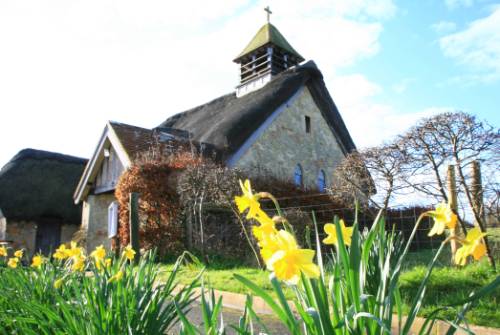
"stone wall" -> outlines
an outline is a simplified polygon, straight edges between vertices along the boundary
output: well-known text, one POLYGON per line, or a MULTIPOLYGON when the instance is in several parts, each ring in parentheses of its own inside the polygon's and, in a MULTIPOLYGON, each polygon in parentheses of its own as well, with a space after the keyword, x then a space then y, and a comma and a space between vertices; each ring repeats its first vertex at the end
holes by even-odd
POLYGON ((14 222, 8 221, 6 229, 6 241, 13 241, 9 246, 16 250, 19 249, 26 249, 26 254, 31 255, 35 252, 36 234, 37 230, 37 226, 36 222, 30 221, 24 221, 14 222))
MULTIPOLYGON (((6 240, 12 242, 9 246, 16 250, 19 249, 25 249, 27 255, 31 256, 40 250, 36 250, 36 240, 38 225, 38 223, 34 221, 25 221, 13 222, 9 221, 6 226, 6 240)), ((71 241, 74 233, 79 229, 78 225, 70 224, 61 224, 61 230, 60 243, 66 243, 71 241)), ((54 246, 56 249, 58 246, 54 246)))
POLYGON ((72 241, 73 239, 73 235, 78 231, 79 227, 79 226, 74 224, 68 225, 70 224, 65 224, 61 226, 61 243, 67 243, 72 241))
POLYGON ((326 185, 331 184, 333 171, 340 161, 345 157, 335 137, 312 97, 307 87, 304 87, 292 101, 286 107, 260 135, 257 139, 235 164, 235 166, 249 173, 250 176, 256 175, 269 174, 286 181, 294 181, 295 166, 300 163, 303 173, 303 187, 315 189, 320 170, 324 170, 326 177, 326 185), (310 117, 310 132, 306 133, 305 116, 310 117))
POLYGON ((6 221, 5 216, 4 218, 0 209, 0 241, 5 240, 6 238, 6 221))
POLYGON ((116 200, 113 193, 108 194, 90 195, 89 194, 83 203, 82 216, 82 228, 86 233, 86 249, 89 251, 102 244, 105 248, 110 249, 111 244, 108 238, 108 208, 111 203, 116 200))

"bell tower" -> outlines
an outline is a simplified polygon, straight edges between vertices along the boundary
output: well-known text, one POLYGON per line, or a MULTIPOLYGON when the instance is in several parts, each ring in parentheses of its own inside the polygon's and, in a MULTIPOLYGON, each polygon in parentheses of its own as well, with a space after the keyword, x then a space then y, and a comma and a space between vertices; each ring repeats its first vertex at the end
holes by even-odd
POLYGON ((275 26, 270 23, 270 14, 272 14, 268 6, 264 9, 267 14, 267 23, 262 26, 250 42, 245 48, 233 61, 240 65, 240 82, 236 89, 236 95, 239 97, 256 90, 262 87, 272 79, 272 77, 285 70, 302 62, 305 59, 296 51, 292 47, 275 26))

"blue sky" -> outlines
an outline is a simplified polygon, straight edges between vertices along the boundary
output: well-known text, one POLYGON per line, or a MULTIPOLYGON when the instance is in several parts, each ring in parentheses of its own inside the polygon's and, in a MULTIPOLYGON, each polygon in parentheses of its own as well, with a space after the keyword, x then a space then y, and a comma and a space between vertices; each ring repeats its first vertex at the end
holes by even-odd
MULTIPOLYGON (((376 101, 389 104, 401 112, 414 113, 433 107, 465 110, 487 120, 496 126, 500 126, 499 95, 500 90, 499 57, 500 53, 498 44, 490 47, 497 52, 490 57, 496 57, 496 70, 483 64, 471 62, 463 64, 459 57, 448 57, 442 45, 442 40, 450 36, 463 34, 470 29, 470 25, 489 18, 495 10, 494 2, 484 1, 476 4, 472 1, 456 2, 454 7, 443 2, 426 0, 424 1, 406 1, 398 7, 398 13, 384 23, 384 30, 380 36, 381 49, 377 55, 343 70, 360 72, 368 78, 384 88, 383 93, 377 96, 376 101), (493 75, 491 79, 486 77, 493 75)), ((500 43, 498 30, 492 42, 500 43)), ((499 18, 497 14, 495 27, 500 30, 499 18)), ((491 38, 489 32, 484 30, 484 39, 491 38)), ((458 44, 450 47, 469 47, 458 44)), ((486 55, 489 50, 483 50, 486 55)))
POLYGON ((86 157, 91 155, 107 119, 153 128, 169 116, 232 91, 239 80, 237 66, 231 62, 265 21, 264 7, 269 5, 274 13, 271 20, 305 59, 314 59, 322 71, 328 87, 357 145, 361 147, 378 144, 403 131, 421 117, 456 109, 468 111, 500 127, 500 3, 496 1, 466 0, 423 0, 417 1, 369 0, 320 0, 312 2, 297 0, 250 1, 246 0, 169 2, 160 0, 137 1, 127 0, 76 0, 26 1, 2 0, 0 6, 0 164, 4 164, 19 150, 30 147, 86 157))

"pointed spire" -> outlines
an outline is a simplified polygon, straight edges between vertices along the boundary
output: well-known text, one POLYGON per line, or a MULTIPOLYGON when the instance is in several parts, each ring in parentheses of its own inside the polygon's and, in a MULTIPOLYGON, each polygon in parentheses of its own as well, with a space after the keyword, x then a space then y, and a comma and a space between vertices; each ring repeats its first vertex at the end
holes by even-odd
POLYGON ((304 59, 289 43, 276 27, 270 23, 267 23, 263 26, 262 26, 256 34, 244 49, 234 60, 234 62, 238 62, 239 59, 245 56, 259 48, 264 46, 268 44, 271 44, 282 49, 286 52, 296 57, 298 62, 302 62, 304 59))

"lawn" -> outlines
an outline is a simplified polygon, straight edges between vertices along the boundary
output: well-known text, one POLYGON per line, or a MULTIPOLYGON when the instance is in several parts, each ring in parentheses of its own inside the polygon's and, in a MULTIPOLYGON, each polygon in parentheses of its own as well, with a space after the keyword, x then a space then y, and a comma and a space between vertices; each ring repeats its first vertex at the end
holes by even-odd
MULTIPOLYGON (((468 296, 470 292, 483 286, 499 275, 491 270, 486 260, 460 268, 449 266, 449 254, 443 253, 438 265, 434 271, 427 289, 427 294, 420 315, 425 317, 438 306, 451 304, 468 296)), ((245 294, 250 293, 245 286, 233 278, 233 274, 237 273, 246 277, 254 282, 260 287, 272 294, 272 289, 269 279, 269 272, 246 266, 217 262, 205 269, 204 281, 215 289, 245 294)), ((425 266, 434 251, 429 250, 409 254, 405 266, 405 270, 401 277, 401 290, 405 305, 409 305, 425 273, 425 266)), ((475 306, 467 315, 468 321, 473 324, 500 328, 500 289, 497 289, 492 295, 478 302, 475 306)), ((191 265, 183 266, 178 277, 182 284, 188 284, 196 277, 200 270, 200 265, 191 265)), ((173 264, 165 264, 162 268, 164 277, 171 271, 173 264)), ((292 292, 284 291, 288 298, 292 299, 292 292)))

